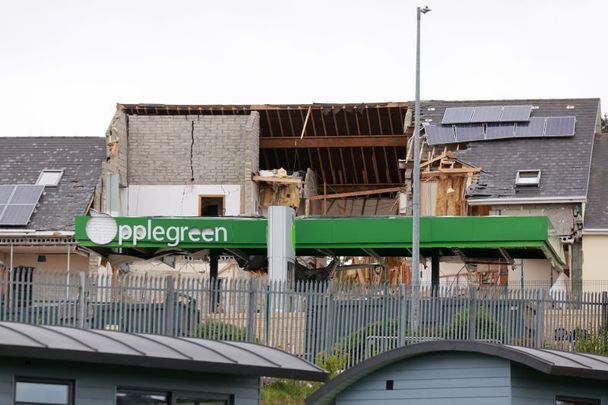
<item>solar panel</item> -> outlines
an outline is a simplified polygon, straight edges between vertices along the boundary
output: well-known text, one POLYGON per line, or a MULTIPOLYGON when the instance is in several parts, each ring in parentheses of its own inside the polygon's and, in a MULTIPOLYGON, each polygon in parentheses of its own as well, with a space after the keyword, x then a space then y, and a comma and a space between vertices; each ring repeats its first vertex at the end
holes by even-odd
POLYGON ((477 141, 484 140, 484 132, 483 125, 455 125, 456 135, 456 142, 462 142, 477 141))
POLYGON ((44 190, 44 186, 40 185, 4 185, 0 187, 0 225, 27 225, 36 206, 44 190))
POLYGON ((41 195, 44 190, 44 185, 17 185, 13 195, 10 201, 11 204, 36 204, 39 200, 41 195))
POLYGON ((573 136, 574 134, 576 118, 573 116, 568 116, 564 117, 548 117, 546 121, 545 136, 551 137, 568 136, 573 136))
POLYGON ((520 122, 529 120, 532 108, 532 105, 518 105, 502 106, 485 106, 463 107, 454 107, 446 108, 441 124, 455 124, 478 123, 505 122, 520 122))
POLYGON ((0 204, 3 204, 8 202, 12 194, 15 187, 14 185, 0 185, 0 204))
POLYGON ((515 105, 513 106, 504 106, 502 115, 500 121, 503 122, 512 122, 529 121, 532 107, 531 105, 515 105))
POLYGON ((531 117, 529 122, 521 123, 517 123, 515 131, 515 137, 540 137, 544 135, 544 131, 546 119, 545 117, 531 117))
POLYGON ((427 144, 430 145, 444 144, 451 143, 455 143, 455 137, 454 130, 452 126, 443 126, 429 125, 425 127, 425 131, 427 138, 427 144))
POLYGON ((442 120, 442 124, 468 123, 470 122, 474 111, 474 107, 451 107, 446 109, 442 120))
POLYGON ((486 127, 486 139, 489 140, 494 139, 498 139, 511 138, 515 136, 515 125, 511 123, 489 123, 486 127))
POLYGON ((0 219, 0 225, 25 225, 28 223, 31 216, 37 204, 23 204, 21 205, 7 205, 1 218, 0 219))
POLYGON ((485 107, 475 107, 472 117, 470 122, 475 123, 498 122, 501 118, 503 107, 501 106, 487 106, 485 107))

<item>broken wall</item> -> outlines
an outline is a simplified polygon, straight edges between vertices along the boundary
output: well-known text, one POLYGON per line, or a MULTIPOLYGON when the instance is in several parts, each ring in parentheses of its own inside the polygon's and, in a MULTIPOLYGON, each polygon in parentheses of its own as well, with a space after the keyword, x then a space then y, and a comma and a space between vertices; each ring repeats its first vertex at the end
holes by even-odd
MULTIPOLYGON (((196 186, 239 187, 238 209, 229 209, 231 214, 256 215, 257 189, 250 176, 259 170, 259 114, 214 116, 210 115, 161 116, 149 115, 127 115, 120 111, 115 114, 106 134, 110 159, 104 165, 104 179, 102 185, 102 202, 110 194, 109 174, 119 174, 121 213, 125 215, 130 211, 129 203, 131 196, 130 186, 157 186, 180 185, 184 190, 176 192, 181 195, 196 186)), ((233 207, 231 193, 220 190, 212 194, 231 199, 227 204, 233 207)), ((161 190, 156 197, 150 197, 151 203, 165 199, 167 195, 161 190)), ((180 215, 179 208, 171 215, 180 215)))

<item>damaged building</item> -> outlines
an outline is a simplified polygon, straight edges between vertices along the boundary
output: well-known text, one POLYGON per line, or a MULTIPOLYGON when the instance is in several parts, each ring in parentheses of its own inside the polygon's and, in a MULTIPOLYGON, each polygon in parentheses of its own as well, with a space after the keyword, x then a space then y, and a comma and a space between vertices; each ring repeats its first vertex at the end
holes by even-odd
MULTIPOLYGON (((422 104, 423 139, 421 151, 422 161, 421 167, 422 183, 421 190, 423 215, 541 215, 549 217, 556 233, 561 239, 567 260, 564 273, 576 283, 585 278, 582 251, 588 203, 592 202, 594 214, 601 222, 600 198, 589 201, 590 174, 596 172, 602 164, 601 150, 594 151, 594 140, 600 132, 600 99, 560 99, 554 100, 442 101, 429 101, 422 104)), ((480 282, 507 285, 523 285, 526 280, 543 281, 538 286, 552 285, 558 275, 546 260, 515 261, 507 256, 501 263, 478 266, 480 282)), ((461 264, 444 265, 444 276, 450 278, 458 277, 461 264)), ((460 257, 465 263, 472 258, 460 257)), ((592 277, 600 278, 596 271, 592 277)))
MULTIPOLYGON (((165 105, 119 104, 106 134, 110 158, 104 165, 104 185, 103 212, 118 216, 255 216, 265 215, 268 206, 275 204, 293 207, 298 215, 357 216, 374 215, 394 215, 399 212, 398 195, 404 188, 405 170, 399 168, 398 162, 405 159, 407 138, 403 123, 409 120, 407 103, 373 103, 375 104, 245 105, 220 106, 208 105, 178 106, 165 105)), ((221 260, 219 272, 231 271, 234 277, 237 273, 234 259, 226 257, 221 260)), ((193 269, 192 258, 178 258, 177 267, 193 269)), ((254 270, 265 267, 253 259, 246 262, 254 270)), ((323 263, 312 260, 318 268, 330 265, 331 260, 323 263)), ((161 269, 170 270, 168 266, 158 265, 161 269)), ((399 261, 396 267, 403 267, 404 262, 399 261)), ((143 263, 143 268, 150 268, 149 263, 143 263)))
MULTIPOLYGON (((367 103, 355 104, 243 105, 175 105, 119 104, 106 134, 109 158, 104 164, 102 211, 115 216, 264 216, 271 205, 291 206, 299 217, 323 216, 336 217, 411 215, 413 109, 409 103, 367 103)), ((421 153, 421 212, 427 216, 543 215, 548 217, 560 238, 567 258, 564 274, 577 281, 584 278, 582 249, 594 137, 599 133, 600 111, 599 99, 566 99, 560 100, 452 101, 427 101, 422 104, 423 139, 421 153)), ((470 257, 451 249, 436 249, 422 261, 422 279, 431 282, 432 270, 440 268, 441 284, 471 283, 518 286, 527 279, 552 284, 561 274, 547 259, 515 259, 503 249, 497 257, 470 257)), ((410 282, 410 265, 404 258, 356 257, 340 258, 337 264, 329 252, 325 257, 299 258, 302 272, 313 269, 349 280, 363 282, 381 281, 410 282)), ((239 269, 264 270, 264 259, 233 255, 220 258, 219 272, 231 277, 248 276, 239 269)), ((141 264, 141 269, 157 268, 172 272, 172 267, 206 272, 206 259, 178 256, 152 265, 148 262, 141 264)))

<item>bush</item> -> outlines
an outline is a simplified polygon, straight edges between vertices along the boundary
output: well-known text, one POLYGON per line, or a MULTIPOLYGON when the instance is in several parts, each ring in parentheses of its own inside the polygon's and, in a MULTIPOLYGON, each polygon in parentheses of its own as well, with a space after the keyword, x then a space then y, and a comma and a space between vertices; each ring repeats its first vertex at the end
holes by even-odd
POLYGON ((585 330, 580 329, 576 329, 573 333, 575 337, 575 351, 603 355, 608 355, 608 330, 602 328, 596 333, 590 333, 585 330))
POLYGON ((305 399, 320 387, 320 383, 314 382, 297 381, 285 379, 277 379, 264 386, 261 390, 261 401, 262 405, 297 405, 304 404, 305 399))
MULTIPOLYGON (((504 326, 494 318, 485 306, 479 306, 477 311, 475 337, 478 340, 493 340, 504 341, 504 326)), ((461 336, 468 336, 469 324, 469 313, 468 309, 463 309, 457 313, 453 320, 444 327, 440 327, 437 336, 451 338, 457 338, 461 336)))
POLYGON ((247 327, 241 327, 231 324, 219 321, 209 320, 200 324, 196 332, 196 337, 209 338, 219 340, 247 341, 247 327))

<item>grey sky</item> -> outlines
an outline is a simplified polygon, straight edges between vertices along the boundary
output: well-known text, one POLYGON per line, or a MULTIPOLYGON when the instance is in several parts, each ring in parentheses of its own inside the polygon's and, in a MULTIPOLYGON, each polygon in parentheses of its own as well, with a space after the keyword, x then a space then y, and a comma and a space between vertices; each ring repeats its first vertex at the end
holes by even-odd
POLYGON ((415 6, 426 4, 434 10, 423 18, 422 98, 451 99, 602 97, 604 111, 608 110, 606 28, 608 1, 434 0, 419 2, 408 0, 328 0, 140 1, 111 0, 95 1, 4 1, 0 15, 0 110, 3 117, 0 136, 49 135, 103 135, 118 102, 227 104, 240 103, 281 103, 402 101, 414 99, 415 6))

